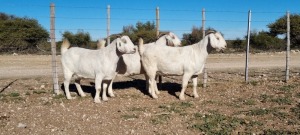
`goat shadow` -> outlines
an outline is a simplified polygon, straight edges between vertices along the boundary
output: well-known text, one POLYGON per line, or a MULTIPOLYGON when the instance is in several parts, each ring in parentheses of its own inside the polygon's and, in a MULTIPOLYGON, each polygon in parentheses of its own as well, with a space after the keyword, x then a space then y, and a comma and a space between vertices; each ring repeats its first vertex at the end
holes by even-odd
MULTIPOLYGON (((130 88, 134 88, 138 90, 144 94, 150 96, 147 89, 146 88, 146 81, 141 79, 134 79, 136 80, 128 81, 114 82, 112 87, 114 91, 120 90, 124 90, 130 88)), ((157 82, 157 84, 159 91, 166 91, 171 95, 176 97, 179 98, 176 94, 177 91, 178 93, 181 89, 181 84, 169 82, 165 82, 160 85, 157 82)), ((82 85, 81 83, 82 90, 86 93, 90 93, 94 98, 95 94, 95 84, 94 82, 90 82, 91 85, 82 85)), ((75 85, 76 84, 70 84, 69 88, 70 92, 76 92, 78 96, 79 94, 75 85)), ((61 89, 64 90, 64 86, 62 82, 61 87, 61 89)))

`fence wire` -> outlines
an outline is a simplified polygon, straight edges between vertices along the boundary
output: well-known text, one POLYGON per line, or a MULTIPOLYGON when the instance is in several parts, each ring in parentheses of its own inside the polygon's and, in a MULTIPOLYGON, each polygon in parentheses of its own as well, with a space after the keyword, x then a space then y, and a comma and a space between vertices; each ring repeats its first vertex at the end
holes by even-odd
MULTIPOLYGON (((61 33, 64 31, 68 31, 75 32, 80 30, 99 35, 91 37, 93 41, 97 41, 100 37, 105 38, 106 28, 106 6, 69 6, 57 5, 55 10, 57 11, 55 16, 56 22, 56 41, 62 41, 61 33), (68 10, 71 12, 74 10, 81 10, 79 9, 85 10, 100 11, 96 17, 87 17, 83 14, 70 14, 66 16, 59 10, 68 10), (67 22, 71 23, 74 21, 80 21, 82 26, 63 25, 62 22, 67 22), (94 25, 89 26, 89 23, 99 24, 98 26, 94 25)), ((221 11, 206 10, 206 20, 205 20, 207 27, 210 27, 222 32, 226 36, 232 38, 226 38, 232 40, 239 36, 242 40, 247 33, 247 15, 248 11, 221 11), (229 17, 222 17, 223 13, 229 15, 229 17), (224 24, 231 24, 229 25, 222 25, 224 24)), ((160 8, 160 31, 170 31, 182 34, 191 32, 193 26, 201 27, 201 16, 202 9, 197 10, 181 9, 164 9, 160 8), (171 12, 179 15, 176 18, 168 17, 166 13, 171 12), (186 18, 187 14, 193 14, 192 17, 197 15, 197 18, 186 18), (180 27, 184 25, 185 27, 180 27)), ((146 22, 146 21, 155 22, 155 8, 151 9, 143 8, 123 8, 111 7, 112 16, 110 19, 112 23, 109 25, 111 26, 110 33, 114 34, 122 32, 122 27, 119 26, 121 21, 123 26, 132 25, 139 21, 146 22), (153 16, 147 18, 144 16, 138 15, 134 17, 120 17, 115 14, 120 11, 124 14, 129 14, 137 11, 149 14, 153 14, 153 16)), ((252 23, 251 30, 267 30, 267 25, 274 22, 287 13, 284 11, 272 11, 268 12, 252 11, 252 23), (268 15, 277 15, 279 18, 269 18, 268 15)), ((263 71, 250 71, 250 80, 256 78, 271 78, 279 80, 284 77, 284 64, 274 72, 268 72, 267 74, 263 71)), ((30 4, 26 5, 22 4, 12 4, 9 6, 13 7, 26 6, 32 8, 37 8, 45 10, 49 10, 49 5, 38 5, 30 4)), ((28 31, 35 28, 27 28, 17 27, 15 28, 4 28, 0 31, 17 30, 21 30, 28 31)), ((51 55, 50 47, 47 51, 42 47, 37 45, 37 47, 40 51, 39 54, 51 55)), ((291 67, 291 76, 299 75, 299 67, 291 67)), ((12 37, 16 40, 24 40, 35 39, 37 38, 12 37)), ((213 76, 209 76, 211 84, 219 82, 213 76)), ((50 19, 49 14, 44 16, 35 16, 40 19, 50 19)), ((50 38, 42 38, 49 41, 50 38)), ((43 69, 51 70, 51 67, 43 69)), ((49 29, 49 26, 43 26, 48 29, 49 29)))

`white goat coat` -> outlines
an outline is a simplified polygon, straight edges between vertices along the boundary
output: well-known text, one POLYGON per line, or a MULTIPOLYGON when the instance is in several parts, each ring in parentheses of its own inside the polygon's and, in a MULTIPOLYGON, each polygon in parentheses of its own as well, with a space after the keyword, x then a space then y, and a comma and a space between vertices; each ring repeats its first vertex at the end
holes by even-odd
MULTIPOLYGON (((106 89, 107 86, 114 77, 115 77, 116 73, 117 64, 122 54, 129 53, 133 53, 136 51, 133 44, 127 35, 122 37, 123 38, 118 38, 114 40, 111 44, 106 47, 102 49, 97 50, 93 50, 75 47, 68 49, 70 42, 64 42, 61 49, 63 70, 65 79, 64 83, 67 99, 72 99, 69 90, 69 84, 73 75, 75 78, 75 84, 80 95, 85 97, 85 95, 81 88, 79 83, 81 78, 88 78, 95 79, 95 84, 96 92, 94 102, 99 103, 100 101, 99 96, 102 84, 102 81, 104 81, 103 88, 106 89)), ((106 93, 105 89, 102 95, 103 100, 107 100, 106 93)))
POLYGON ((74 47, 70 48, 67 53, 63 54, 62 61, 63 67, 68 69, 65 69, 73 72, 75 77, 82 78, 87 78, 94 79, 96 76, 96 74, 102 76, 104 81, 105 80, 111 80, 115 74, 115 70, 117 66, 116 67, 119 58, 120 57, 115 54, 117 53, 109 53, 114 50, 114 46, 112 45, 103 49, 109 50, 110 51, 105 51, 91 50, 82 48, 74 47))
MULTIPOLYGON (((144 74, 145 72, 143 68, 142 67, 140 54, 137 52, 133 54, 124 54, 120 59, 117 65, 117 76, 128 76, 133 75, 144 74)), ((149 43, 144 45, 146 49, 149 46, 164 46, 171 45, 176 47, 177 46, 181 46, 181 42, 180 39, 173 33, 171 32, 161 37, 155 42, 149 43)), ((112 85, 113 81, 112 81, 108 89, 108 95, 112 97, 114 97, 115 96, 112 90, 112 85)), ((138 47, 136 47, 136 50, 138 50, 138 47)))
POLYGON ((141 58, 142 64, 144 68, 149 79, 149 85, 150 83, 149 91, 153 98, 157 98, 155 91, 155 81, 154 79, 156 74, 167 75, 183 75, 182 89, 179 98, 184 101, 184 92, 186 88, 189 79, 192 77, 194 86, 193 91, 194 97, 199 97, 196 91, 197 81, 197 76, 202 72, 208 55, 207 48, 208 47, 219 49, 226 49, 226 43, 224 39, 220 33, 208 34, 204 39, 197 43, 192 45, 181 47, 155 46, 144 47, 143 45, 139 45, 139 53, 141 54, 141 58))
MULTIPOLYGON (((118 75, 125 76, 135 75, 144 73, 144 71, 141 65, 141 61, 140 54, 137 52, 133 54, 126 54, 122 55, 122 57, 119 62, 118 65, 117 69, 118 75)), ((149 43, 148 44, 144 44, 145 49, 146 48, 149 46, 167 46, 168 43, 167 42, 166 36, 170 36, 169 35, 165 35, 161 37, 155 42, 149 43)), ((169 42, 176 47, 177 46, 181 46, 181 42, 177 36, 173 33, 170 34, 175 37, 173 38, 175 39, 168 38, 169 42)), ((138 50, 138 48, 136 45, 136 50, 138 50)))

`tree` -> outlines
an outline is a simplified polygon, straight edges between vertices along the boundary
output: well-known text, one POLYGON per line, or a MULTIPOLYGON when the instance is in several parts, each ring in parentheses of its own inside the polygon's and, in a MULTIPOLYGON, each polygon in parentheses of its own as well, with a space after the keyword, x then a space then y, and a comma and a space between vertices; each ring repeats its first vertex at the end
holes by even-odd
POLYGON ((8 15, 4 13, 0 13, 0 48, 1 52, 34 52, 38 51, 38 47, 37 46, 42 43, 45 43, 49 37, 49 33, 39 24, 37 20, 33 19, 16 17, 12 15, 8 15))
MULTIPOLYGON (((153 22, 147 21, 146 23, 138 22, 136 23, 135 27, 132 25, 124 26, 121 34, 128 35, 134 44, 138 44, 138 40, 141 36, 143 38, 144 42, 144 43, 155 42, 157 38, 156 35, 155 23, 153 22)), ((113 40, 113 37, 112 38, 113 40)))
POLYGON ((89 48, 88 46, 91 42, 91 38, 89 33, 87 31, 86 33, 82 31, 79 31, 75 34, 71 33, 73 32, 65 31, 62 35, 62 37, 67 39, 71 42, 70 43, 76 46, 82 47, 89 48))
POLYGON ((238 38, 232 42, 232 48, 239 50, 245 49, 245 45, 243 44, 243 40, 242 40, 239 38, 238 38))
MULTIPOLYGON (((199 42, 201 40, 202 40, 203 35, 202 32, 202 27, 198 27, 194 26, 192 28, 192 32, 190 33, 184 33, 183 35, 182 44, 185 45, 189 45, 199 42)), ((207 28, 206 31, 215 30, 212 28, 207 28)))
MULTIPOLYGON (((291 14, 290 17, 290 29, 291 47, 293 47, 300 46, 300 14, 291 14)), ((287 30, 287 23, 286 19, 287 17, 286 15, 278 19, 273 23, 269 24, 268 26, 270 30, 270 35, 274 36, 283 35, 281 34, 286 34, 287 30)))
POLYGON ((285 46, 284 42, 283 40, 273 36, 268 32, 263 31, 259 32, 254 31, 250 33, 250 45, 254 48, 264 50, 282 50, 285 46))

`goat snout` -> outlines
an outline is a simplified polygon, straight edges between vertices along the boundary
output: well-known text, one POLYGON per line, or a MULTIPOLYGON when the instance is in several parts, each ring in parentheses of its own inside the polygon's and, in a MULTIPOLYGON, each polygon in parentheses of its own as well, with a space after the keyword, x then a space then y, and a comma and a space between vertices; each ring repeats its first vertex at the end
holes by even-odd
POLYGON ((133 48, 132 53, 134 53, 138 50, 136 48, 133 48))

